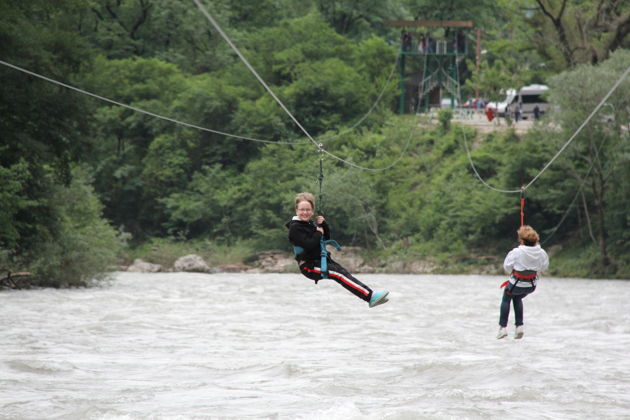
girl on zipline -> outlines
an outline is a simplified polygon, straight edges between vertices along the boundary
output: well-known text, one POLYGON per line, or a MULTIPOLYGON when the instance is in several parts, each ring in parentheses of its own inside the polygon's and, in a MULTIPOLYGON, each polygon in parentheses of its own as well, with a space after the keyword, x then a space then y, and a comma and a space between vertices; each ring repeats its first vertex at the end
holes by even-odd
POLYGON ((387 302, 388 291, 378 291, 374 292, 366 285, 354 277, 343 267, 332 259, 328 253, 322 260, 322 250, 326 245, 322 241, 330 240, 330 228, 323 216, 318 216, 313 220, 315 205, 315 198, 311 193, 305 192, 297 195, 295 199, 295 216, 286 225, 289 230, 289 240, 293 245, 296 252, 296 259, 302 274, 316 283, 323 278, 330 278, 355 295, 368 303, 370 308, 387 302), (327 268, 321 269, 324 264, 327 268))
POLYGON ((524 336, 523 317, 523 306, 522 299, 535 290, 539 274, 548 268, 549 260, 548 255, 539 243, 539 235, 531 226, 523 225, 517 231, 519 246, 511 250, 507 255, 503 263, 505 272, 510 274, 509 280, 504 283, 505 288, 501 302, 499 328, 497 338, 501 339, 507 336, 507 326, 510 309, 510 301, 513 302, 515 317, 515 338, 520 339, 524 336))

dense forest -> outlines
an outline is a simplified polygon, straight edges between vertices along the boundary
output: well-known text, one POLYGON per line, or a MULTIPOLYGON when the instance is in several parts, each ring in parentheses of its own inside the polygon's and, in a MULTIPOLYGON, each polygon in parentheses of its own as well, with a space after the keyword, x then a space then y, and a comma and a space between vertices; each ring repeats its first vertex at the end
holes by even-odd
POLYGON ((531 183, 526 192, 526 222, 540 231, 544 246, 553 250, 551 271, 553 275, 630 278, 630 212, 630 77, 630 3, 617 0, 477 0, 393 0, 389 1, 225 0, 202 2, 259 75, 305 130, 295 123, 212 26, 192 0, 0 1, 0 271, 31 273, 35 284, 55 287, 87 284, 99 279, 132 250, 165 242, 245 248, 249 254, 267 250, 289 250, 284 224, 293 214, 292 198, 300 191, 322 192, 320 208, 331 222, 338 242, 363 248, 375 261, 430 259, 450 273, 483 263, 490 254, 499 260, 513 244, 520 213, 519 194, 511 191, 531 183), (478 60, 472 47, 461 64, 462 102, 478 93, 494 101, 506 88, 541 83, 549 85, 552 110, 531 131, 519 136, 513 129, 482 134, 467 126, 450 122, 451 112, 440 112, 437 125, 429 116, 398 115, 400 28, 387 25, 388 20, 472 20, 469 43, 480 28, 483 53, 478 60))

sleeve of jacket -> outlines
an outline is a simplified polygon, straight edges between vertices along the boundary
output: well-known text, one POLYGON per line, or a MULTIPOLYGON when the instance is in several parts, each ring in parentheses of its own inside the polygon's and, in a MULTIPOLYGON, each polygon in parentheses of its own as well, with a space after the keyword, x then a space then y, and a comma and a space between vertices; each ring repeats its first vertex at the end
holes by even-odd
POLYGON ((324 229, 324 233, 323 236, 325 240, 329 240, 331 238, 330 229, 330 228, 327 222, 325 220, 324 223, 320 226, 324 229))
POLYGON ((543 272, 547 270, 549 265, 549 259, 548 255, 545 251, 541 249, 543 255, 543 259, 542 259, 540 272, 543 272))
POLYGON ((311 225, 294 223, 290 226, 289 233, 289 239, 294 245, 302 247, 306 250, 319 249, 321 236, 321 233, 313 228, 311 225))
POLYGON ((520 252, 519 248, 513 248, 507 255, 505 259, 503 264, 504 270, 507 274, 511 273, 514 267, 518 253, 520 252))

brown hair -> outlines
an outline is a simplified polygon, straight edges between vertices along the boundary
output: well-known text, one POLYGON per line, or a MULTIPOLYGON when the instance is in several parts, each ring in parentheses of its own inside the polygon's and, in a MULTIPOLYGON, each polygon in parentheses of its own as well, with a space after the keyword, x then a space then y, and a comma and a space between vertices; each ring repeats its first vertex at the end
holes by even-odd
POLYGON ((517 231, 518 238, 523 241, 524 245, 529 246, 534 246, 538 243, 539 239, 539 235, 531 226, 527 225, 522 225, 517 231))
POLYGON ((298 204, 305 201, 309 203, 314 211, 315 209, 315 198, 313 194, 307 192, 303 192, 298 194, 295 198, 295 207, 297 210, 298 204))

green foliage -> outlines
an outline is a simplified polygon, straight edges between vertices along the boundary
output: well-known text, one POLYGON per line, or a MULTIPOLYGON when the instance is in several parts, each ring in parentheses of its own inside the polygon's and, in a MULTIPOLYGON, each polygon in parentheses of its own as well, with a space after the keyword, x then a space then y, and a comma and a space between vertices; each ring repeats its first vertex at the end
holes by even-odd
MULTIPOLYGON (((519 90, 523 85, 523 75, 518 71, 519 63, 514 60, 508 61, 498 59, 491 63, 487 61, 482 61, 478 70, 473 71, 471 77, 465 83, 464 88, 470 91, 480 91, 483 97, 491 101, 500 101, 505 98, 506 90, 512 88, 519 90)), ((473 68, 472 62, 468 62, 468 67, 473 68)))
MULTIPOLYGON (((352 52, 354 47, 350 41, 337 34, 322 21, 315 12, 300 18, 282 20, 278 25, 252 33, 249 43, 252 47, 248 53, 249 60, 264 80, 271 85, 278 85, 290 84, 300 72, 300 67, 307 63, 312 63, 333 58, 344 60, 348 59, 352 52)), ((258 87, 258 83, 241 63, 234 66, 237 75, 250 85, 258 87)))
MULTIPOLYGON (((154 167, 174 170, 174 166, 191 166, 185 160, 186 149, 181 152, 166 144, 171 141, 181 147, 195 142, 198 134, 191 140, 184 135, 177 139, 174 125, 127 109, 99 102, 93 121, 96 133, 95 150, 91 162, 95 169, 95 188, 105 204, 105 214, 115 225, 122 226, 138 238, 143 235, 141 226, 148 230, 159 227, 156 200, 150 192, 160 191, 168 183, 174 189, 174 174, 159 176, 154 167), (164 167, 160 161, 169 158, 170 164, 164 167), (174 134, 158 136, 166 130, 174 134), (177 163, 173 154, 180 158, 177 163)), ((83 81, 91 91, 105 94, 112 99, 162 115, 169 115, 168 106, 186 86, 183 75, 176 66, 154 59, 136 59, 108 60, 103 57, 96 57, 92 71, 83 81)), ((185 185, 186 178, 177 185, 185 185)))
POLYGON ((308 144, 290 149, 285 146, 267 145, 262 150, 260 159, 250 162, 239 180, 239 202, 243 204, 236 209, 235 225, 246 231, 244 237, 256 240, 256 244, 263 249, 289 249, 285 224, 294 214, 293 198, 301 191, 314 191, 312 187, 317 179, 319 169, 316 154, 312 145, 308 144))
POLYGON ((442 128, 445 132, 449 130, 452 118, 453 118, 453 113, 452 109, 440 109, 438 112, 438 119, 442 128))
POLYGON ((326 183, 323 214, 327 217, 333 229, 334 236, 343 243, 357 243, 369 248, 385 246, 382 238, 380 228, 382 223, 377 192, 372 180, 368 177, 360 175, 356 169, 349 169, 342 168, 327 172, 326 183))
POLYGON ((75 171, 72 182, 67 186, 55 185, 51 188, 49 195, 43 203, 53 215, 54 223, 46 227, 48 234, 40 235, 40 239, 22 258, 22 264, 37 277, 38 285, 58 287, 84 286, 102 278, 110 271, 115 263, 123 245, 122 240, 117 233, 101 216, 101 205, 86 177, 81 171, 75 171))
POLYGON ((602 274, 594 270, 594 267, 598 266, 600 262, 600 258, 599 251, 595 245, 582 242, 567 249, 561 249, 557 252, 553 254, 553 265, 550 264, 549 275, 556 275, 560 274, 567 277, 586 278, 592 277, 601 278, 602 274))
MULTIPOLYGON (((576 227, 599 248, 599 263, 592 266, 604 275, 616 269, 613 255, 619 253, 627 241, 627 211, 618 206, 627 196, 627 128, 630 86, 628 79, 621 81, 617 90, 608 98, 606 103, 573 141, 560 162, 565 171, 552 172, 551 184, 566 184, 567 173, 572 179, 569 195, 564 197, 565 203, 573 199, 576 193, 580 196, 581 205, 577 207, 578 217, 585 221, 576 227)), ((557 148, 578 129, 627 68, 630 52, 618 51, 607 61, 597 66, 587 65, 579 66, 575 70, 557 75, 549 81, 553 92, 551 100, 561 106, 555 116, 558 124, 563 128, 562 135, 550 139, 557 148)))
MULTIPOLYGON (((213 37, 207 29, 208 22, 201 16, 193 3, 164 0, 144 0, 142 1, 104 1, 85 3, 91 6, 86 12, 82 13, 78 32, 97 49, 110 59, 123 59, 133 57, 153 57, 174 63, 190 71, 221 68, 233 60, 226 53, 223 42, 217 37, 213 37)), ((224 5, 219 5, 212 11, 223 17, 226 13, 224 5)))
POLYGON ((231 225, 237 221, 233 219, 234 214, 230 210, 231 205, 229 201, 233 197, 234 173, 218 165, 211 167, 204 167, 202 171, 195 173, 190 183, 186 187, 172 193, 162 200, 168 219, 165 225, 169 234, 178 237, 194 237, 207 236, 217 238, 229 238, 231 234, 231 225))
POLYGON ((341 60, 333 58, 301 67, 298 71, 297 79, 285 92, 289 105, 301 111, 296 116, 312 134, 318 134, 330 127, 334 127, 358 114, 369 106, 368 91, 356 87, 362 85, 363 81, 353 68, 345 64, 341 60))
POLYGON ((630 28, 627 24, 627 17, 630 12, 630 4, 626 2, 597 2, 588 0, 573 2, 546 2, 538 1, 536 7, 530 10, 525 21, 530 27, 529 35, 539 54, 546 58, 550 68, 556 71, 571 69, 582 64, 594 64, 604 62, 615 51, 629 46, 628 34, 630 34, 630 28))
POLYGON ((483 27, 485 23, 495 23, 499 12, 496 6, 496 2, 489 0, 482 0, 474 2, 470 2, 466 0, 454 0, 447 2, 438 2, 431 0, 405 0, 404 3, 414 19, 435 20, 474 20, 476 25, 483 27))
POLYGON ((318 9, 321 13, 324 19, 339 33, 353 39, 365 39, 375 32, 382 36, 393 33, 395 30, 384 25, 384 21, 390 19, 402 18, 406 16, 406 12, 403 6, 400 2, 383 1, 375 0, 364 0, 360 2, 345 0, 330 0, 318 2, 318 9))
POLYGON ((0 249, 11 250, 17 248, 20 242, 21 236, 21 231, 25 228, 29 228, 16 217, 22 212, 27 211, 36 204, 26 196, 26 189, 30 175, 28 171, 28 167, 25 161, 21 161, 7 168, 0 166, 0 249))
MULTIPOLYGON (((194 149, 187 140, 186 131, 177 136, 164 135, 156 137, 149 147, 148 151, 143 161, 143 170, 142 174, 143 178, 144 192, 148 197, 154 197, 163 194, 167 194, 184 188, 191 168, 191 160, 186 151, 194 149)), ((196 136, 192 138, 193 145, 196 140, 196 136)))
MULTIPOLYGON (((144 59, 135 57, 126 59, 113 60, 100 56, 95 59, 90 73, 86 77, 86 84, 89 89, 129 105, 137 105, 145 109, 151 106, 157 107, 174 99, 184 86, 184 76, 175 65, 153 58, 144 59)), ((162 110, 153 108, 154 113, 162 110)))
MULTIPOLYGON (((166 260, 190 247, 210 257, 232 246, 245 256, 253 249, 288 249, 285 224, 293 214, 293 196, 303 190, 317 194, 320 157, 324 168, 322 211, 333 226, 334 236, 346 245, 362 245, 378 256, 410 260, 421 257, 452 264, 449 270, 465 267, 478 254, 501 254, 510 246, 519 218, 518 194, 502 194, 483 185, 476 177, 497 188, 514 190, 530 182, 590 113, 630 61, 627 51, 619 51, 600 66, 585 66, 549 79, 549 74, 587 56, 598 60, 627 41, 612 42, 610 30, 591 31, 579 40, 571 28, 566 46, 590 45, 568 57, 547 18, 527 1, 403 1, 379 2, 268 0, 258 2, 218 0, 206 5, 271 89, 316 141, 339 159, 321 153, 231 50, 192 4, 162 0, 88 2, 35 0, 27 2, 0 2, 0 49, 3 59, 109 98, 209 130, 196 130, 90 98, 3 67, 0 71, 0 132, 0 266, 15 269, 32 269, 50 285, 83 285, 107 268, 119 248, 119 240, 106 219, 141 243, 148 238, 166 260), (484 31, 481 67, 466 82, 465 89, 493 100, 501 99, 505 89, 533 82, 549 82, 558 113, 522 137, 511 131, 482 136, 453 123, 451 111, 440 111, 438 127, 410 117, 393 117, 398 89, 396 58, 400 28, 387 27, 383 21, 406 18, 469 20, 484 31), (223 133, 283 143, 270 144, 234 138, 223 133), (554 33, 546 44, 539 36, 554 33)), ((594 271, 627 270, 629 165, 628 134, 630 83, 626 80, 565 152, 527 191, 526 220, 546 236, 554 231, 554 243, 577 243, 594 271)), ((596 15, 624 33, 616 18, 628 11, 626 5, 604 10, 587 1, 569 7, 573 14, 561 23, 590 25, 596 15)), ((452 29, 438 28, 447 37, 452 29)))
POLYGON ((397 65, 396 55, 396 51, 381 38, 372 36, 357 45, 352 51, 353 59, 353 66, 359 73, 367 75, 368 83, 375 84, 374 88, 382 85, 392 70, 392 66, 397 65))

